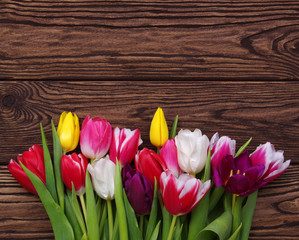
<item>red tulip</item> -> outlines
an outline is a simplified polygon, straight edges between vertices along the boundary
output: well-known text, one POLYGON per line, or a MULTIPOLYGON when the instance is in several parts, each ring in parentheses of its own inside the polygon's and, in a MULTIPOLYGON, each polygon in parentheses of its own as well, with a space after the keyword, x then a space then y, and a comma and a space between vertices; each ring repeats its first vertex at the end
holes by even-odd
POLYGON ((74 186, 77 194, 78 195, 82 195, 85 191, 85 183, 86 171, 88 163, 86 157, 82 154, 77 155, 76 153, 72 153, 71 155, 63 155, 61 161, 61 171, 62 179, 64 183, 67 187, 69 189, 72 191, 72 182, 74 186))
POLYGON ((21 162, 31 171, 37 176, 38 176, 45 185, 46 182, 45 169, 43 152, 43 148, 38 145, 33 145, 33 146, 29 148, 29 151, 25 151, 24 153, 17 156, 18 164, 15 160, 11 159, 9 165, 8 164, 8 169, 13 176, 20 184, 23 187, 30 192, 36 195, 37 195, 37 193, 34 187, 29 178, 22 168, 19 163, 21 162))
POLYGON ((157 181, 158 186, 161 173, 167 169, 167 166, 162 157, 153 151, 146 148, 144 148, 144 149, 138 152, 135 158, 135 165, 137 170, 150 180, 150 181, 154 186, 155 182, 155 177, 157 181))
POLYGON ((194 208, 205 195, 208 191, 210 189, 211 181, 209 180, 204 183, 197 179, 191 175, 187 174, 181 174, 177 179, 169 172, 171 171, 166 171, 161 174, 160 181, 161 191, 164 204, 168 212, 174 215, 183 215, 188 213, 194 209, 194 208))

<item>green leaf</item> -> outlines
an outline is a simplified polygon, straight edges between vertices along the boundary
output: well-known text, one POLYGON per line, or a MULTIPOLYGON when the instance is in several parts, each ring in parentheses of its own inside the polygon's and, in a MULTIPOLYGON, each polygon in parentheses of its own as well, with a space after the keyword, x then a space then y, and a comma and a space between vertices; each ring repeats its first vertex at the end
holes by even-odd
POLYGON ((240 230, 242 226, 242 222, 241 222, 237 229, 235 231, 228 240, 236 240, 239 234, 240 230))
POLYGON ((156 226, 151 236, 150 240, 156 240, 158 237, 160 226, 161 221, 160 219, 156 226))
POLYGON ((35 188, 42 202, 51 222, 54 234, 56 240, 74 239, 74 235, 72 227, 64 213, 61 208, 55 201, 48 190, 47 189, 42 181, 33 173, 28 169, 20 162, 21 165, 23 169, 31 181, 35 188))
MULTIPOLYGON (((244 197, 237 197, 236 195, 235 199, 235 203, 234 201, 232 210, 233 220, 233 226, 232 231, 235 232, 238 228, 240 226, 241 220, 241 214, 242 204, 244 200, 244 197)), ((236 240, 239 240, 239 234, 237 233, 235 237, 236 240)))
POLYGON ((221 198, 223 194, 225 191, 223 187, 221 186, 219 187, 214 189, 211 194, 209 206, 209 211, 212 211, 215 207, 221 198))
POLYGON ((250 138, 243 146, 242 145, 236 154, 235 153, 235 158, 239 156, 246 148, 249 144, 251 142, 252 138, 250 138))
POLYGON ((69 221, 72 226, 74 232, 75 238, 76 240, 80 240, 81 239, 83 234, 81 230, 80 226, 78 222, 75 214, 73 210, 72 203, 72 199, 65 195, 64 199, 65 201, 65 212, 67 217, 69 221))
POLYGON ((123 195, 126 212, 127 220, 129 228, 129 233, 130 239, 142 240, 142 235, 139 228, 134 209, 131 206, 128 200, 124 189, 123 191, 123 195))
POLYGON ((215 239, 216 236, 219 240, 226 240, 229 236, 231 231, 232 223, 232 215, 230 211, 225 211, 221 216, 216 219, 202 230, 194 239, 198 240, 202 239, 206 240, 210 240, 215 239))
POLYGON ((256 191, 247 197, 247 200, 243 208, 242 209, 242 221, 243 225, 241 231, 241 240, 247 240, 249 236, 252 220, 255 209, 258 194, 258 190, 256 190, 256 191))
POLYGON ((87 227, 87 231, 88 239, 91 240, 98 240, 100 236, 99 235, 98 219, 96 209, 96 203, 95 199, 94 192, 89 174, 88 170, 87 172, 86 170, 86 179, 85 183, 86 195, 86 206, 87 224, 86 222, 87 227))
POLYGON ((176 116, 172 126, 171 132, 169 138, 170 139, 175 138, 177 130, 178 116, 177 114, 176 116))
POLYGON ((180 228, 179 225, 179 221, 176 225, 176 228, 174 234, 174 240, 181 240, 182 239, 181 236, 182 231, 183 227, 183 224, 181 224, 180 228))
MULTIPOLYGON (((188 240, 194 239, 194 238, 206 225, 207 220, 209 211, 210 193, 210 189, 194 209, 191 214, 191 217, 189 225, 189 229, 188 240)), ((207 159, 205 166, 205 171, 203 179, 203 182, 209 181, 210 177, 210 164, 211 152, 209 148, 207 159)))
POLYGON ((104 204, 101 218, 99 226, 99 235, 102 236, 104 226, 107 220, 107 206, 108 205, 104 204))
POLYGON ((166 240, 168 236, 170 229, 172 219, 172 215, 169 213, 165 207, 166 206, 163 206, 162 211, 163 222, 162 229, 162 240, 166 240))
POLYGON ((51 123, 52 125, 53 145, 53 150, 54 164, 54 168, 56 184, 57 191, 58 195, 59 203, 62 209, 64 210, 64 184, 62 180, 61 171, 61 165, 62 149, 61 145, 56 129, 52 119, 51 123))
POLYGON ((128 230, 127 223, 126 214, 123 197, 123 191, 121 173, 121 169, 119 163, 119 162, 116 158, 116 166, 115 185, 115 201, 117 209, 117 214, 119 222, 119 231, 120 239, 123 240, 128 240, 128 230))
POLYGON ((74 186, 72 183, 72 191, 71 193, 68 189, 67 192, 70 197, 71 195, 72 203, 73 210, 75 214, 75 215, 83 233, 87 233, 85 223, 82 213, 81 208, 78 202, 77 195, 76 195, 74 186))
POLYGON ((42 139, 43 146, 44 158, 45 167, 46 181, 47 188, 52 196, 55 202, 58 203, 57 195, 56 190, 55 178, 54 175, 52 162, 48 147, 45 135, 43 130, 42 123, 40 123, 40 124, 42 139))
POLYGON ((113 234, 112 239, 114 240, 119 239, 119 226, 118 217, 115 217, 114 226, 113 234))
POLYGON ((145 240, 149 240, 152 235, 154 230, 156 226, 158 210, 157 190, 157 182, 155 177, 155 179, 154 194, 152 206, 149 219, 148 225, 146 229, 146 231, 145 240))

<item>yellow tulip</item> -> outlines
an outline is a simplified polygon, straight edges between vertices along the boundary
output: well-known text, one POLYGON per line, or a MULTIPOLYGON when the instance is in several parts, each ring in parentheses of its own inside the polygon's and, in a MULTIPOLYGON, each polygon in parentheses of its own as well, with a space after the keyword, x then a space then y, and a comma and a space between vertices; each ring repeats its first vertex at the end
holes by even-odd
POLYGON ((166 141, 168 140, 169 136, 168 127, 163 113, 162 108, 159 107, 156 112, 152 120, 150 130, 150 140, 153 145, 159 148, 163 146, 166 141))
POLYGON ((57 132, 59 138, 62 146, 62 148, 65 153, 68 152, 72 151, 77 147, 79 139, 80 131, 79 120, 76 114, 73 115, 70 111, 69 113, 63 112, 60 117, 57 132))

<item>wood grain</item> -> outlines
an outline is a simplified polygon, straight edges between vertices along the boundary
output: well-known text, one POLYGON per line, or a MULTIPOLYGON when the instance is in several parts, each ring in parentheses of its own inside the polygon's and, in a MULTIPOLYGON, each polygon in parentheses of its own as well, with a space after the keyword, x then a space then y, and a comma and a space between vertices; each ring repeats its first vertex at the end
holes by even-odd
POLYGON ((298 0, 284 1, 258 1, 254 0, 238 1, 219 0, 215 1, 181 1, 177 0, 165 1, 96 1, 86 0, 76 1, 72 0, 64 1, 31 1, 1 0, 0 13, 0 78, 5 79, 79 79, 124 79, 131 80, 192 78, 245 79, 299 79, 299 25, 298 0))
POLYGON ((277 149, 284 150, 285 159, 291 159, 291 165, 283 175, 260 190, 257 205, 250 236, 252 240, 280 239, 293 240, 298 239, 299 199, 299 150, 298 146, 299 118, 299 82, 211 82, 162 82, 130 81, 126 82, 64 81, 43 82, 37 81, 9 82, 1 81, 0 86, 0 150, 1 154, 0 163, 0 239, 53 239, 53 235, 50 222, 44 209, 38 198, 30 194, 20 186, 7 170, 9 159, 14 158, 34 144, 41 144, 39 122, 43 124, 49 143, 51 143, 51 133, 50 122, 52 118, 57 126, 60 114, 63 110, 76 112, 81 122, 88 113, 93 117, 99 116, 108 120, 112 126, 139 128, 144 142, 141 147, 153 148, 148 140, 150 121, 157 107, 161 106, 164 111, 168 124, 171 125, 175 115, 179 114, 179 121, 178 128, 201 129, 210 139, 214 132, 218 131, 220 135, 227 135, 236 140, 239 147, 252 136, 253 140, 248 148, 251 152, 260 144, 269 141, 273 143, 277 149))

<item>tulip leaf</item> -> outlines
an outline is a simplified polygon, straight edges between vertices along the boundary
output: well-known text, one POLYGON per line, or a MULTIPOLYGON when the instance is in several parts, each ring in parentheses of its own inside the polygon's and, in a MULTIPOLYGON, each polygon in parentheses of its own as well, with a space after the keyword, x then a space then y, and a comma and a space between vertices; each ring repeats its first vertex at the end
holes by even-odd
POLYGON ((108 205, 104 204, 102 214, 99 225, 99 235, 102 236, 103 229, 107 219, 107 206, 108 205))
POLYGON ((159 237, 158 236, 159 233, 161 220, 159 220, 159 221, 154 229, 154 230, 149 240, 155 240, 159 237))
POLYGON ((53 143, 53 150, 54 164, 54 168, 56 184, 57 191, 58 195, 59 203, 62 209, 64 210, 64 185, 62 180, 61 171, 61 162, 62 152, 62 148, 56 129, 52 119, 51 123, 52 127, 53 143))
POLYGON ((46 180, 46 184, 49 191, 56 203, 58 203, 57 195, 56 191, 56 187, 54 174, 52 162, 50 154, 48 147, 46 138, 43 130, 42 123, 40 123, 41 132, 42 138, 43 147, 44 157, 45 168, 46 180))
POLYGON ((157 195, 157 182, 155 177, 155 179, 154 194, 151 211, 147 228, 146 227, 146 231, 145 240, 149 240, 152 235, 154 230, 156 226, 158 210, 157 195))
POLYGON ((163 222, 162 229, 162 240, 166 240, 168 236, 170 229, 172 219, 172 215, 169 213, 165 207, 166 206, 163 206, 162 211, 163 222))
POLYGON ((243 146, 242 145, 236 154, 235 153, 235 158, 239 156, 246 148, 248 146, 252 139, 252 136, 243 146))
POLYGON ((256 202, 258 194, 258 190, 256 190, 256 191, 247 197, 247 200, 243 208, 242 209, 242 221, 243 225, 241 231, 241 240, 247 240, 249 235, 252 221, 253 215, 255 210, 256 202))
POLYGON ((242 226, 242 222, 241 222, 237 229, 235 231, 228 240, 236 240, 238 235, 239 235, 240 230, 242 226))
POLYGON ((83 233, 84 233, 88 232, 86 230, 85 221, 84 221, 82 213, 81 208, 78 202, 77 195, 76 195, 74 186, 72 183, 72 192, 68 191, 70 190, 67 191, 69 196, 71 196, 72 202, 72 204, 73 210, 76 216, 78 222, 80 226, 83 233))
POLYGON ((128 200, 124 189, 123 191, 123 195, 126 212, 127 219, 129 228, 129 233, 130 239, 142 240, 142 235, 138 226, 138 224, 135 213, 134 209, 133 209, 128 200))
POLYGON ((207 240, 211 240, 216 238, 215 237, 220 240, 226 240, 230 234, 231 233, 232 221, 232 215, 230 211, 225 211, 222 215, 217 218, 202 230, 194 239, 195 240, 203 239, 207 240))
POLYGON ((175 138, 177 130, 178 116, 177 114, 173 123, 169 139, 175 138))
POLYGON ((74 238, 74 233, 72 227, 64 213, 61 208, 55 201, 50 193, 47 189, 42 181, 33 173, 28 169, 20 162, 21 165, 23 169, 31 181, 35 188, 40 198, 41 202, 42 202, 51 222, 54 234, 56 240, 61 240, 68 239, 73 240, 74 238))
POLYGON ((88 239, 91 240, 97 240, 100 238, 99 233, 98 221, 97 212, 95 211, 96 207, 96 203, 93 189, 92 184, 89 173, 90 172, 86 171, 86 179, 85 183, 86 193, 86 214, 87 218, 86 220, 88 239))
POLYGON ((182 239, 181 236, 182 231, 183 227, 183 224, 181 224, 180 228, 179 225, 180 225, 179 222, 177 222, 176 227, 174 234, 174 240, 181 240, 182 239))
MULTIPOLYGON (((236 200, 234 201, 233 202, 232 210, 233 220, 233 224, 232 231, 235 232, 238 228, 240 226, 241 220, 241 214, 242 204, 244 200, 244 197, 237 197, 235 194, 234 196, 236 197, 232 198, 236 200)), ((237 240, 239 239, 239 235, 237 232, 235 239, 237 240)))
POLYGON ((112 239, 114 240, 119 239, 119 226, 118 217, 115 217, 114 226, 113 234, 112 239))
POLYGON ((209 206, 209 212, 213 210, 221 198, 223 194, 225 191, 223 187, 221 186, 219 187, 214 189, 211 194, 209 206))
POLYGON ((117 213, 119 224, 119 230, 120 240, 128 240, 128 229, 127 224, 126 213, 124 203, 123 194, 123 190, 121 174, 121 170, 120 165, 118 159, 116 159, 116 165, 115 184, 115 201, 117 209, 117 213))
POLYGON ((65 195, 64 199, 65 201, 65 205, 64 203, 65 208, 65 212, 67 217, 69 221, 72 226, 74 232, 75 238, 75 240, 79 240, 81 239, 83 234, 81 230, 80 226, 78 222, 75 214, 73 210, 72 203, 72 199, 65 195))

